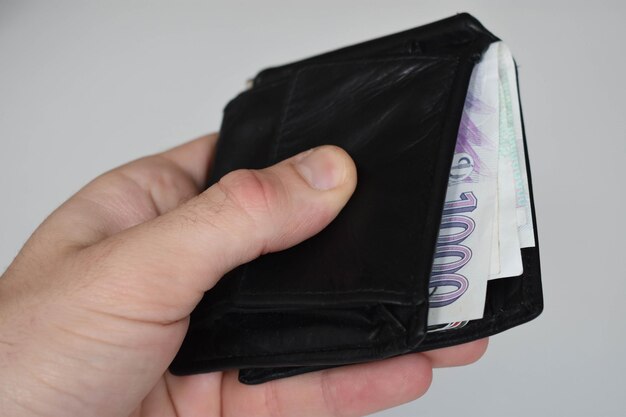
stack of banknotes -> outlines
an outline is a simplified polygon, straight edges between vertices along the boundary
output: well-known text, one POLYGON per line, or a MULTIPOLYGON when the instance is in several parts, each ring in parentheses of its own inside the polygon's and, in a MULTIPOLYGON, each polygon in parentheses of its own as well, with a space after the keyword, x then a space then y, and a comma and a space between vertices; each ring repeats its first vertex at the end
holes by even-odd
POLYGON ((463 327, 468 321, 482 318, 488 280, 520 276, 523 272, 521 248, 535 246, 522 128, 515 63, 507 46, 503 42, 492 43, 473 70, 465 102, 454 155, 430 281, 429 314, 428 319, 429 333, 463 327))

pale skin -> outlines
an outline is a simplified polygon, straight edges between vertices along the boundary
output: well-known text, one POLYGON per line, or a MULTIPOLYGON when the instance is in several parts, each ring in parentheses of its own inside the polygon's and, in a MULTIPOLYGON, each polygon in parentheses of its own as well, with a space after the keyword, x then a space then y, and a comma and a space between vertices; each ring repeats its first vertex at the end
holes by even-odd
POLYGON ((217 184, 203 192, 216 142, 214 133, 168 151, 134 161, 96 178, 51 214, 33 234, 0 280, 0 416, 203 416, 340 417, 365 415, 416 399, 425 393, 431 382, 433 368, 470 364, 480 358, 488 345, 486 339, 454 347, 363 364, 341 367, 251 386, 238 383, 236 370, 178 377, 166 371, 185 335, 192 309, 226 272, 263 254, 286 249, 321 231, 339 212, 356 188, 357 174, 353 162, 343 150, 327 145, 260 171, 240 170, 227 175, 217 184))

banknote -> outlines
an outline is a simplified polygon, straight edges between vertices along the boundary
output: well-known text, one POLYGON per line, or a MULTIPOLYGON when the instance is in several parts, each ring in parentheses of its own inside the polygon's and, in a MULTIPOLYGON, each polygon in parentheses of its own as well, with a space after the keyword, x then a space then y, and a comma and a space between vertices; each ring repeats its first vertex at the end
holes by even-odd
POLYGON ((503 92, 502 96, 507 113, 510 114, 513 128, 514 144, 507 145, 512 155, 515 148, 515 156, 510 159, 513 169, 517 220, 519 241, 522 248, 535 246, 532 212, 530 203, 529 188, 523 139, 522 121, 515 65, 512 55, 506 44, 499 42, 499 77, 503 92))
POLYGON ((516 70, 510 50, 504 43, 499 42, 491 45, 474 69, 469 85, 450 173, 444 208, 430 282, 429 332, 445 331, 462 328, 471 320, 483 317, 487 280, 518 276, 523 273, 521 248, 535 246, 529 191, 516 70))
POLYGON ((498 79, 499 101, 499 134, 498 191, 497 219, 498 229, 498 262, 494 262, 496 254, 492 249, 492 259, 490 279, 520 276, 523 270, 520 246, 515 180, 516 170, 520 167, 516 138, 508 81, 508 75, 506 65, 506 45, 498 41, 498 79))
POLYGON ((492 250, 496 217, 499 157, 499 98, 498 69, 498 44, 492 44, 472 72, 457 138, 437 245, 430 280, 430 287, 428 324, 432 326, 481 318, 483 314, 487 282, 490 274, 492 250))

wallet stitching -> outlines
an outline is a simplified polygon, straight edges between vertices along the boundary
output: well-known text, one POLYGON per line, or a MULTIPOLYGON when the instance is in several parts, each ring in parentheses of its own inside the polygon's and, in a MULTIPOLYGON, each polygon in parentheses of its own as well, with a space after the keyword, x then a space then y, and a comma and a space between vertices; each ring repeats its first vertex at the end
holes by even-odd
POLYGON ((284 131, 285 119, 286 121, 288 115, 296 85, 297 85, 297 81, 301 72, 302 71, 298 70, 290 82, 289 91, 286 98, 280 120, 276 136, 274 141, 271 159, 270 163, 271 162, 275 162, 278 156, 279 147, 284 131))
POLYGON ((291 291, 269 292, 251 292, 253 291, 246 292, 242 292, 242 294, 249 295, 253 295, 257 294, 278 295, 282 294, 289 295, 294 295, 301 294, 305 295, 312 294, 318 294, 322 295, 327 294, 347 294, 354 293, 371 292, 372 294, 376 294, 387 293, 397 295, 407 294, 406 291, 389 290, 385 290, 370 288, 363 288, 359 289, 338 291, 291 291))
POLYGON ((311 350, 288 351, 276 353, 277 352, 266 352, 257 354, 241 355, 233 354, 235 355, 212 356, 211 359, 203 359, 186 362, 187 364, 210 363, 216 360, 235 358, 245 359, 250 358, 265 357, 279 355, 292 355, 312 353, 323 352, 349 351, 370 349, 374 350, 385 345, 390 341, 396 340, 395 338, 391 338, 383 342, 372 345, 358 345, 342 347, 326 348, 311 350))

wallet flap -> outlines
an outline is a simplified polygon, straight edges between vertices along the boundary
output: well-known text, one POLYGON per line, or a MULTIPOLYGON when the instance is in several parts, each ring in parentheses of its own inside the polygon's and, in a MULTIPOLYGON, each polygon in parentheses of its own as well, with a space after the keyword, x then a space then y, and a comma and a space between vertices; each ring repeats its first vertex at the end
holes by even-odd
POLYGON ((336 219, 318 235, 290 249, 264 256, 244 266, 238 289, 238 304, 294 305, 345 302, 346 297, 352 302, 415 303, 424 299, 423 282, 429 277, 433 254, 433 246, 439 227, 443 191, 446 186, 449 167, 446 157, 442 158, 442 149, 450 150, 453 145, 443 134, 446 124, 459 123, 449 109, 450 92, 457 73, 458 60, 451 58, 410 58, 344 62, 303 67, 294 75, 282 116, 282 120, 267 161, 272 164, 315 146, 330 144, 340 146, 351 155, 357 167, 359 181, 355 193, 336 219))

